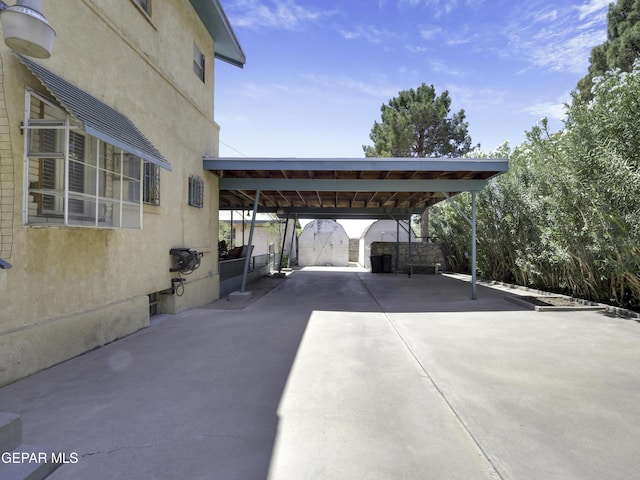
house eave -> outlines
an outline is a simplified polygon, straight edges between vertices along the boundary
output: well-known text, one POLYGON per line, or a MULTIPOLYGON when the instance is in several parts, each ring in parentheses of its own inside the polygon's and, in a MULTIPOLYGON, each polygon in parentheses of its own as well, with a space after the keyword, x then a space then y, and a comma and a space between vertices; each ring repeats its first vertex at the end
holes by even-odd
POLYGON ((215 43, 215 57, 221 60, 241 68, 246 64, 246 57, 229 21, 219 1, 220 0, 190 0, 190 2, 208 32, 215 43))

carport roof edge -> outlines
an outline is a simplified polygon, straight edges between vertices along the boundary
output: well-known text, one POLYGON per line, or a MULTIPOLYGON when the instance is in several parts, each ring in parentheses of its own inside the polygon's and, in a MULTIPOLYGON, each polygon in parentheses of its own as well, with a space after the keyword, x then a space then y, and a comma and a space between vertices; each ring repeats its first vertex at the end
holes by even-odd
POLYGON ((493 178, 508 170, 508 160, 492 158, 289 158, 203 157, 204 168, 218 175, 220 191, 220 210, 250 208, 259 189, 259 212, 295 213, 304 217, 306 212, 312 218, 332 217, 337 218, 356 217, 387 218, 421 212, 432 205, 464 191, 479 191, 493 178))
POLYGON ((452 158, 436 157, 426 158, 404 157, 381 158, 377 157, 357 158, 306 158, 288 157, 280 158, 250 157, 212 157, 204 156, 204 169, 209 170, 314 170, 325 171, 329 170, 346 171, 375 171, 379 170, 396 171, 402 170, 437 171, 495 171, 496 175, 506 172, 508 168, 508 160, 492 158, 452 158))

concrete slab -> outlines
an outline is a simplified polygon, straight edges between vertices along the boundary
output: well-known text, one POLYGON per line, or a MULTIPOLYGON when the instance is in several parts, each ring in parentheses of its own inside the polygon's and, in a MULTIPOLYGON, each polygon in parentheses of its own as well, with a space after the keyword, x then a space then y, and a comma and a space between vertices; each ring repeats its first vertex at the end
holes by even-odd
POLYGON ((250 300, 252 296, 252 292, 250 291, 233 291, 235 292, 231 292, 228 296, 228 300, 232 302, 246 303, 250 300))
POLYGON ((50 479, 174 478, 242 480, 435 478, 458 479, 632 479, 640 469, 640 411, 636 408, 640 385, 640 324, 594 312, 538 313, 504 300, 504 291, 478 286, 478 301, 471 300, 470 284, 440 275, 377 275, 352 269, 313 268, 295 271, 285 279, 273 280, 274 288, 240 308, 222 308, 220 302, 173 316, 160 316, 145 330, 1 389, 0 409, 22 414, 24 442, 50 445, 79 458, 78 463, 62 465, 50 479))

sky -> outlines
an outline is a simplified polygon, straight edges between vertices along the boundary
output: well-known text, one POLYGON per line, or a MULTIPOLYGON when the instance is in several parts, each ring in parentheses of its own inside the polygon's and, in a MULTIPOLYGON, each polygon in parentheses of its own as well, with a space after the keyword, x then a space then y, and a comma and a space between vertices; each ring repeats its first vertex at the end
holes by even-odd
POLYGON ((215 64, 215 118, 220 127, 220 157, 364 157, 362 145, 372 145, 369 135, 375 121, 380 121, 380 108, 401 91, 419 87, 423 83, 434 86, 438 95, 447 90, 452 100, 451 113, 465 110, 472 142, 488 153, 507 140, 513 148, 525 142, 525 133, 546 116, 553 130, 561 129, 565 103, 570 100, 570 93, 587 71, 592 47, 606 41, 608 0, 531 0, 527 1, 479 0, 220 0, 248 60, 243 70, 218 60, 215 64))

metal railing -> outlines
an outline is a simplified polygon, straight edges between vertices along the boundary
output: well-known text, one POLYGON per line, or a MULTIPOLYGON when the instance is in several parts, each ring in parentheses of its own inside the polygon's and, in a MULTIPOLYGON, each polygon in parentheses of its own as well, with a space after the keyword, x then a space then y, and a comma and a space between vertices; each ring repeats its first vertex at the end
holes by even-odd
MULTIPOLYGON (((220 281, 239 276, 243 274, 245 258, 240 258, 236 259, 219 261, 219 265, 220 281)), ((252 257, 249 263, 249 273, 255 270, 266 266, 273 263, 273 254, 264 254, 258 255, 252 257)))

